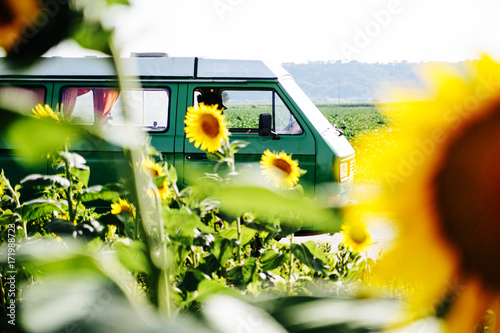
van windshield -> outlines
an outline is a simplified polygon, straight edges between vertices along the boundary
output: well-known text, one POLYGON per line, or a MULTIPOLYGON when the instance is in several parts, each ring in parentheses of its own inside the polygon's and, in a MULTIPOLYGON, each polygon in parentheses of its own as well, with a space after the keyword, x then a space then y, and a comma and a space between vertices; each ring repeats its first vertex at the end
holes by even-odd
POLYGON ((307 96, 291 77, 287 77, 287 78, 280 80, 280 82, 284 88, 307 117, 318 131, 319 133, 323 133, 329 129, 334 128, 323 114, 314 104, 307 96))

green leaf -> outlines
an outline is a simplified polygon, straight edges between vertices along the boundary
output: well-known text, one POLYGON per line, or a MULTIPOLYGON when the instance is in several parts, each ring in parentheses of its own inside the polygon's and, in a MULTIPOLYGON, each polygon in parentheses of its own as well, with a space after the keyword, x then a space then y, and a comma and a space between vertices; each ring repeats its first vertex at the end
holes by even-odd
POLYGON ((282 266, 284 265, 287 259, 288 258, 284 255, 278 253, 272 249, 267 249, 264 253, 261 258, 261 263, 263 272, 264 271, 269 271, 282 266))
POLYGON ((280 216, 280 223, 281 235, 284 237, 297 232, 301 230, 303 225, 302 220, 293 216, 290 214, 287 215, 289 216, 285 215, 280 216))
POLYGON ((67 165, 68 165, 70 169, 77 168, 87 170, 89 169, 87 165, 86 166, 86 161, 84 157, 77 153, 67 152, 66 152, 60 151, 62 152, 58 152, 58 154, 63 160, 66 166, 67 165))
MULTIPOLYGON (((313 201, 304 198, 290 197, 286 196, 262 187, 246 185, 221 187, 218 196, 221 201, 221 205, 220 209, 234 216, 240 216, 246 212, 250 211, 261 216, 293 216, 294 221, 290 219, 292 229, 296 229, 297 223, 302 222, 302 228, 313 229, 319 231, 333 233, 339 231, 341 226, 342 221, 339 212, 320 206, 313 201)), ((212 186, 210 195, 214 195, 212 186)))
POLYGON ((4 211, 3 211, 0 216, 0 225, 7 225, 7 224, 19 222, 21 219, 22 218, 18 215, 20 214, 15 213, 8 209, 4 211))
POLYGON ((193 245, 195 234, 195 229, 208 233, 213 232, 213 230, 201 222, 197 215, 190 213, 185 210, 164 210, 163 215, 166 229, 171 239, 176 241, 186 246, 190 246, 193 245))
POLYGON ((316 244, 312 241, 308 241, 300 244, 292 244, 291 249, 292 253, 304 264, 315 270, 317 272, 322 273, 326 273, 327 269, 326 262, 326 258, 324 254, 321 250, 317 248, 316 244))
POLYGON ((24 186, 27 187, 43 188, 42 187, 54 185, 65 189, 70 186, 70 181, 64 177, 56 175, 46 175, 34 174, 26 177, 19 182, 24 186))
POLYGON ((111 39, 112 35, 112 31, 104 28, 100 22, 92 22, 86 21, 81 24, 73 35, 73 39, 81 46, 85 48, 96 50, 100 51, 106 54, 111 55, 111 51, 109 43, 111 39))
POLYGON ((181 281, 181 285, 185 288, 185 290, 192 292, 196 290, 201 282, 205 280, 209 280, 209 276, 208 276, 201 271, 196 269, 187 269, 185 272, 183 277, 181 281))
POLYGON ((83 183, 85 187, 88 187, 88 184, 90 176, 90 169, 87 165, 86 168, 72 168, 71 171, 72 175, 76 177, 79 181, 83 183))
POLYGON ((120 262, 122 263, 122 265, 132 272, 137 273, 141 272, 150 275, 152 271, 148 258, 147 247, 143 242, 139 241, 135 241, 128 245, 121 243, 116 243, 116 253, 120 262))
POLYGON ((174 183, 176 183, 178 181, 178 177, 176 169, 173 165, 171 165, 168 170, 169 177, 171 182, 174 183))
POLYGON ((237 140, 235 140, 231 142, 230 146, 230 150, 234 153, 236 153, 241 149, 249 145, 249 142, 245 141, 237 140))
POLYGON ((214 252, 212 252, 207 255, 206 255, 200 260, 200 264, 198 267, 198 269, 209 275, 215 272, 221 267, 220 263, 215 257, 213 253, 214 252))
POLYGON ((59 124, 52 119, 25 117, 14 122, 7 130, 7 138, 9 147, 13 147, 15 153, 24 157, 21 161, 29 165, 46 165, 47 161, 46 156, 51 153, 60 149, 64 146, 66 139, 78 133, 76 127, 73 128, 68 125, 59 124))
POLYGON ((215 237, 214 244, 214 248, 212 252, 215 257, 219 262, 221 266, 224 266, 227 261, 232 257, 234 249, 235 249, 236 245, 234 240, 232 240, 216 235, 215 237))
POLYGON ((231 228, 226 228, 220 232, 219 233, 218 235, 227 239, 237 240, 238 238, 238 233, 236 227, 229 227, 231 228))
POLYGON ((120 5, 124 5, 129 6, 130 4, 128 0, 106 0, 106 1, 108 5, 109 7, 109 5, 113 5, 117 4, 120 5))
POLYGON ((262 232, 262 231, 271 233, 272 234, 277 234, 280 230, 279 224, 279 220, 273 218, 269 218, 257 217, 250 222, 246 223, 245 224, 246 227, 251 228, 257 231, 262 232))
POLYGON ((231 279, 232 283, 242 288, 244 288, 252 281, 256 271, 257 267, 256 259, 252 257, 246 259, 243 265, 237 266, 231 269, 227 272, 230 279, 231 279))
POLYGON ((163 186, 164 181, 168 179, 168 177, 166 176, 161 176, 157 177, 153 180, 156 186, 159 187, 163 186))
POLYGON ((42 217, 46 215, 51 214, 55 211, 59 212, 64 213, 64 212, 60 206, 60 203, 54 200, 50 199, 36 199, 24 203, 21 207, 21 215, 23 220, 33 220, 42 217))
POLYGON ((196 299, 200 302, 206 302, 210 298, 214 296, 221 295, 228 295, 240 298, 243 296, 233 289, 225 286, 215 281, 211 280, 204 280, 199 283, 198 288, 198 295, 196 299))
MULTIPOLYGON (((261 301, 255 304, 266 311, 283 326, 287 332, 316 332, 349 333, 383 332, 388 327, 393 326, 397 323, 401 324, 400 317, 404 312, 404 303, 393 299, 358 298, 338 297, 328 296, 324 297, 310 296, 301 296, 299 297, 286 297, 261 301)), ((412 329, 402 327, 396 331, 408 333, 424 332, 428 333, 441 331, 435 326, 420 322, 412 329)))
POLYGON ((108 184, 103 186, 99 185, 90 187, 82 190, 82 194, 81 199, 82 202, 86 202, 98 200, 103 200, 111 202, 117 202, 120 197, 120 194, 123 189, 122 185, 116 184, 108 184))
POLYGON ((54 233, 59 236, 68 235, 72 236, 76 229, 74 224, 66 220, 58 219, 54 219, 45 225, 45 226, 48 231, 54 233))
POLYGON ((256 233, 256 230, 250 228, 244 227, 242 227, 241 244, 242 246, 246 245, 251 242, 254 237, 256 233))

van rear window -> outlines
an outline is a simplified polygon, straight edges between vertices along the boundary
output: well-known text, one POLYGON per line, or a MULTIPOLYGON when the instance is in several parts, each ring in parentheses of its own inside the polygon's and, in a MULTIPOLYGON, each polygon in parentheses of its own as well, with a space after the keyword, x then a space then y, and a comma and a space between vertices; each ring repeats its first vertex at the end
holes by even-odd
POLYGON ((125 106, 129 114, 130 122, 133 126, 139 126, 148 131, 162 131, 168 128, 168 114, 170 94, 168 89, 148 88, 144 88, 133 90, 120 90, 108 87, 67 87, 63 88, 60 103, 64 116, 71 119, 73 123, 84 125, 94 125, 106 127, 122 126, 126 125, 125 110, 125 106))

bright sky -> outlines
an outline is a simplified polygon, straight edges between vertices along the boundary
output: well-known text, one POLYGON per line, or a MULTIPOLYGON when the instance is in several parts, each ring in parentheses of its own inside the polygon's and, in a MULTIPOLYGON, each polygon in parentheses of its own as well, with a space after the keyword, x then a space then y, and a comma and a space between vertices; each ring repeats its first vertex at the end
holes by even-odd
MULTIPOLYGON (((272 60, 280 63, 289 62, 356 60, 365 62, 420 61, 456 61, 477 58, 481 51, 485 51, 500 60, 500 1, 496 0, 313 0, 306 1, 290 0, 130 0, 133 6, 129 9, 117 8, 107 15, 105 21, 117 26, 123 51, 121 56, 128 56, 131 51, 149 51, 166 52, 171 56, 202 56, 212 58, 258 59, 272 60)), ((59 55, 82 55, 87 53, 63 46, 50 53, 59 55)))

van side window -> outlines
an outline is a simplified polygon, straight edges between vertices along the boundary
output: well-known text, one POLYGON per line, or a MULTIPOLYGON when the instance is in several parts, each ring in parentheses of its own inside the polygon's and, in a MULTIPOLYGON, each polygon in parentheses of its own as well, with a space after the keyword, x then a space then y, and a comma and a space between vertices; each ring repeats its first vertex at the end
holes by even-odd
POLYGON ((150 131, 161 131, 166 129, 168 125, 169 90, 156 88, 152 89, 147 88, 143 88, 135 90, 124 90, 120 91, 114 88, 104 87, 65 87, 62 91, 60 102, 65 117, 70 117, 75 124, 104 126, 105 127, 121 126, 125 125, 124 104, 131 114, 129 115, 134 126, 140 126, 144 129, 150 131))
POLYGON ((21 101, 25 105, 29 107, 34 107, 38 104, 45 104, 46 100, 47 91, 44 86, 39 86, 4 86, 0 87, 0 98, 5 99, 17 101, 21 101))
POLYGON ((293 115, 277 93, 271 90, 252 90, 214 89, 200 88, 195 90, 194 95, 195 106, 199 102, 207 100, 211 101, 215 100, 222 101, 216 103, 223 112, 231 132, 248 133, 258 133, 259 115, 263 113, 268 113, 272 115, 273 123, 273 130, 278 134, 302 134, 303 130, 293 115), (216 93, 220 98, 212 97, 216 93), (203 96, 207 96, 206 100, 203 96))

